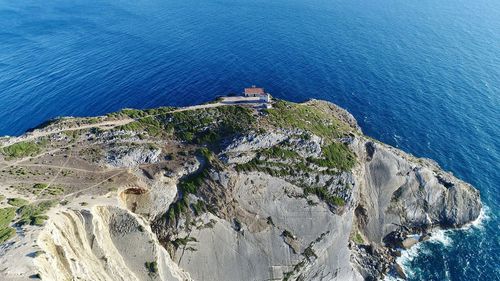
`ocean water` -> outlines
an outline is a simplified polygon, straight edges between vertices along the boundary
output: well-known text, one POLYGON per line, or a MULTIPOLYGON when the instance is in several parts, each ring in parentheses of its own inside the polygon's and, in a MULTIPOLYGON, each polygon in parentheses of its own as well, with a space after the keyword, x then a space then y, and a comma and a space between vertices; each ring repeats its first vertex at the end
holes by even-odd
POLYGON ((371 0, 204 0, 152 0, 146 1, 100 0, 0 1, 0 135, 17 135, 51 118, 68 115, 77 116, 99 115, 126 107, 145 108, 167 105, 184 106, 208 101, 219 95, 237 92, 252 84, 263 86, 276 97, 296 101, 312 98, 326 99, 346 108, 357 118, 365 133, 418 156, 432 158, 445 169, 479 188, 486 207, 483 220, 462 230, 441 232, 433 239, 409 251, 400 259, 412 280, 500 280, 499 190, 500 174, 500 2, 496 0, 371 0))

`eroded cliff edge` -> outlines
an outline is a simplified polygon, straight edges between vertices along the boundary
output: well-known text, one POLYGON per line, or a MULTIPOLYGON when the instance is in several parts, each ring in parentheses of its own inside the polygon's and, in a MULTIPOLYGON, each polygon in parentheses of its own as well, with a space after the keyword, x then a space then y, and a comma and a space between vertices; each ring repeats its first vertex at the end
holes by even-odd
POLYGON ((478 190, 441 170, 432 160, 417 158, 364 136, 351 115, 335 105, 324 101, 313 100, 300 104, 277 101, 272 109, 263 110, 230 105, 189 110, 170 108, 147 110, 125 110, 100 118, 58 120, 21 138, 3 139, 1 181, 7 197, 24 198, 33 203, 51 201, 53 206, 47 223, 40 227, 28 223, 18 224, 24 211, 17 209, 11 226, 17 226, 21 235, 7 241, 2 247, 0 259, 24 251, 37 253, 24 272, 15 271, 7 260, 1 270, 11 279, 36 275, 45 280, 64 280, 71 277, 87 280, 377 280, 388 274, 404 274, 393 264, 398 251, 426 238, 432 228, 456 228, 475 220, 482 209, 478 190), (34 245, 21 247, 23 231, 36 233, 37 240, 34 245))

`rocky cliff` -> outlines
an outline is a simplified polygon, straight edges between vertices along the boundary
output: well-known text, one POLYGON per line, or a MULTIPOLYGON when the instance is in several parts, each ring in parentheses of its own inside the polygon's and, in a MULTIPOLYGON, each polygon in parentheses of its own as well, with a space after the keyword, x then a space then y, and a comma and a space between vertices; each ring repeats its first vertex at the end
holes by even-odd
POLYGON ((3 272, 9 281, 39 276, 44 280, 376 280, 390 274, 404 277, 404 273, 394 262, 399 251, 429 237, 433 228, 456 228, 475 220, 482 209, 478 190, 441 170, 432 160, 418 158, 364 136, 353 117, 346 111, 328 102, 312 100, 301 104, 275 101, 272 109, 258 109, 229 105, 192 110, 164 108, 143 111, 127 110, 94 119, 62 119, 21 138, 3 139, 0 181, 5 197, 1 204, 6 206, 14 197, 27 199, 24 206, 20 206, 5 227, 17 227, 18 236, 7 238, 0 251, 3 272), (52 207, 39 224, 22 223, 23 207, 50 200, 52 207), (21 259, 25 269, 19 272, 10 257, 27 253, 21 259), (36 243, 27 243, 28 233, 36 233, 36 243))

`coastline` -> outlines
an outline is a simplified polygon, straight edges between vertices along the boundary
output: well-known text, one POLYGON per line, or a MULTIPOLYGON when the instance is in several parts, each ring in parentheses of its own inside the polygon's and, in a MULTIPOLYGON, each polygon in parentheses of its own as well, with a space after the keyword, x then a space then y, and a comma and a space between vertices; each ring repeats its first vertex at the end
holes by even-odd
MULTIPOLYGON (((402 268, 409 280, 415 275, 415 268, 411 267, 410 263, 416 258, 425 253, 427 249, 426 247, 429 243, 438 244, 444 248, 453 246, 453 238, 449 237, 454 233, 462 231, 465 232, 477 231, 479 232, 484 231, 484 224, 491 218, 489 214, 490 208, 483 204, 479 217, 475 220, 466 224, 460 228, 452 229, 434 229, 429 232, 431 235, 428 240, 419 242, 408 249, 401 249, 401 256, 396 259, 395 263, 402 268)), ((386 281, 400 281, 405 280, 388 274, 384 280, 386 281)), ((474 234, 478 236, 478 233, 474 234)))
MULTIPOLYGON (((361 131, 354 118, 350 113, 334 104, 323 101, 311 100, 310 101, 292 106, 292 102, 278 101, 281 105, 276 107, 286 111, 291 107, 309 107, 332 114, 337 118, 346 124, 347 127, 353 129, 351 138, 340 138, 350 144, 360 158, 365 160, 360 160, 366 169, 371 169, 370 165, 379 161, 398 168, 403 166, 412 165, 416 165, 424 170, 423 174, 415 174, 414 179, 421 177, 428 177, 419 184, 425 186, 428 182, 431 194, 434 188, 438 188, 434 191, 447 192, 443 188, 446 184, 451 185, 445 188, 451 188, 456 184, 462 188, 469 186, 460 180, 454 178, 449 174, 438 167, 436 163, 430 160, 418 158, 401 150, 379 142, 372 142, 371 138, 366 138, 361 131), (437 185, 438 179, 444 182, 445 184, 437 185), (357 135, 358 139, 354 140, 357 135)), ((110 114, 92 118, 66 118, 59 122, 54 122, 49 125, 27 133, 20 137, 10 139, 13 143, 22 141, 29 137, 34 139, 56 135, 52 140, 65 141, 60 138, 66 131, 89 130, 91 137, 82 139, 91 142, 100 132, 93 132, 94 128, 106 130, 115 130, 119 132, 121 126, 153 116, 178 113, 183 113, 191 109, 195 110, 202 109, 214 109, 218 105, 211 103, 205 105, 197 105, 183 108, 167 109, 161 113, 157 114, 158 109, 154 109, 150 111, 130 110, 123 110, 114 114, 110 114)), ((373 164, 375 167, 374 178, 369 178, 365 188, 371 188, 374 190, 378 190, 377 182, 376 178, 386 176, 393 177, 393 173, 386 174, 387 170, 377 170, 378 164, 373 164)), ((387 194, 393 193, 397 187, 387 185, 381 187, 387 189, 387 194)), ((408 167, 402 172, 395 173, 395 176, 403 176, 406 172, 417 171, 408 167)), ((366 190, 363 193, 367 200, 375 200, 379 203, 377 198, 370 198, 370 191, 366 190)), ((374 230, 367 228, 358 228, 358 231, 365 231, 369 233, 374 230)), ((364 221, 363 214, 360 218, 357 213, 355 220, 364 221)), ((358 184, 367 178, 360 177, 355 183, 358 184)), ((315 144, 316 139, 312 138, 312 142, 305 147, 315 144)), ((415 199, 408 195, 401 197, 412 200, 415 199)), ((421 245, 415 245, 413 251, 417 251, 421 245)), ((244 140, 234 139, 235 145, 244 140)), ((440 239, 440 235, 431 235, 436 238, 432 241, 440 239)), ((385 260, 387 264, 393 261, 393 258, 385 260)), ((381 210, 387 209, 382 205, 377 207, 381 210)), ((384 253, 379 256, 384 259, 384 253)), ((474 224, 479 218, 470 223, 474 224)), ((306 139, 302 141, 311 141, 311 139, 306 139)), ((441 219, 438 219, 437 223, 441 223, 441 219)), ((260 144, 251 144, 259 147, 260 144)), ((366 207, 358 205, 362 209, 366 207)), ((373 215, 369 211, 368 216, 373 215)), ((441 234, 445 234, 444 230, 442 233, 435 232, 441 234)), ((376 241, 379 239, 374 239, 370 241, 376 241)), ((408 254, 412 253, 410 248, 408 254)), ((378 272, 384 274, 383 270, 378 272)), ((413 186, 408 186, 409 190, 413 186)), ((403 198, 401 202, 406 202, 403 198)), ((415 218, 418 220, 425 218, 415 218)), ((7 143, 10 143, 7 137, 7 143)), ((264 134, 265 138, 269 137, 264 134)), ((311 206, 308 201, 307 205, 311 206)), ((437 206, 440 208, 445 206, 437 206)), ((456 222, 460 223, 460 219, 456 222)), ((372 235, 377 231, 373 231, 372 235)), ((279 130, 274 133, 279 133, 279 130)), ((454 215, 451 216, 455 219, 454 215)))

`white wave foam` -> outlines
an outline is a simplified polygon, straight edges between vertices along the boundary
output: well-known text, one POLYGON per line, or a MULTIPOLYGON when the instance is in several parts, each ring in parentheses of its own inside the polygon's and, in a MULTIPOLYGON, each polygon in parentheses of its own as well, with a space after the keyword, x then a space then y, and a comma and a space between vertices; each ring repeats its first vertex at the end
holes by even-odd
POLYGON ((438 230, 433 230, 431 233, 431 237, 428 241, 428 242, 433 243, 441 243, 444 247, 448 247, 451 246, 453 241, 449 235, 450 234, 452 230, 448 230, 436 229, 438 230))
MULTIPOLYGON (((402 255, 395 260, 403 269, 408 278, 415 277, 415 271, 410 266, 411 262, 418 256, 424 254, 432 254, 426 246, 426 243, 440 243, 444 247, 449 247, 454 243, 450 235, 454 231, 464 230, 467 231, 484 230, 484 223, 491 219, 491 209, 484 205, 477 219, 472 222, 465 225, 459 229, 449 229, 451 230, 436 229, 432 230, 430 239, 424 242, 421 242, 406 250, 402 250, 402 255)), ((404 280, 393 276, 388 276, 383 280, 388 281, 399 281, 404 280)), ((449 275, 449 272, 445 273, 449 275)))
MULTIPOLYGON (((449 235, 451 230, 434 229, 431 233, 431 237, 427 241, 419 243, 406 250, 402 250, 401 256, 396 259, 396 261, 403 269, 407 277, 411 278, 415 277, 416 272, 410 267, 411 262, 419 255, 430 255, 432 254, 426 246, 427 243, 439 243, 444 247, 448 247, 452 245, 453 241, 449 235)), ((385 279, 387 281, 403 280, 392 276, 385 279)))
POLYGON ((480 212, 480 214, 477 219, 472 222, 465 225, 462 229, 467 230, 476 230, 474 229, 484 230, 484 224, 491 219, 491 210, 488 206, 484 205, 480 212))

